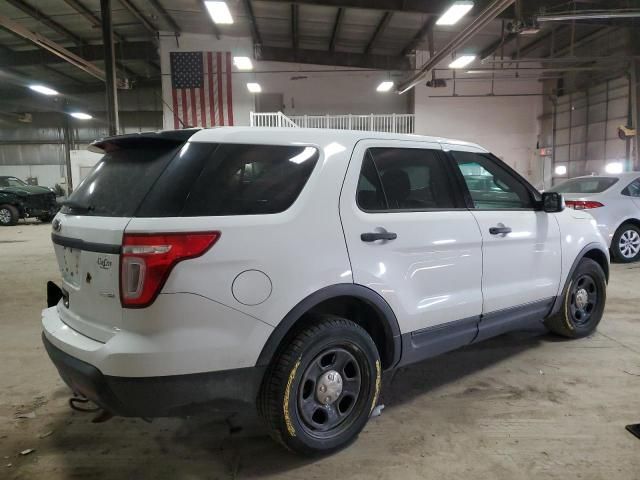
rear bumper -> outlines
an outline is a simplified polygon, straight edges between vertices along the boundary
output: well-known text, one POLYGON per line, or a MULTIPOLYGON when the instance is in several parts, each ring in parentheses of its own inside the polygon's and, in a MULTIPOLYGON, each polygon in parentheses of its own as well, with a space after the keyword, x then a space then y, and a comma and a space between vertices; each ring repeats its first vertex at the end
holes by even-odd
POLYGON ((49 356, 56 367, 61 377, 73 392, 86 397, 104 409, 116 415, 132 417, 157 417, 185 415, 214 410, 232 412, 254 407, 265 369, 258 367, 243 368, 206 373, 153 377, 118 377, 105 375, 97 368, 66 353, 52 344, 43 333, 43 342, 49 356))

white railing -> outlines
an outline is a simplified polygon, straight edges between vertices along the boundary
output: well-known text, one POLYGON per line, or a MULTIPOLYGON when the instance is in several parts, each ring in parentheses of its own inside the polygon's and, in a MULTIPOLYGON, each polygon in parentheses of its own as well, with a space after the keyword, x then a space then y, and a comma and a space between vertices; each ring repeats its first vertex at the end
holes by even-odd
POLYGON ((250 112, 250 126, 255 127, 291 127, 295 128, 299 126, 281 112, 258 113, 250 112))
POLYGON ((337 129, 402 133, 415 133, 415 114, 380 114, 358 115, 347 114, 339 115, 301 115, 288 117, 281 112, 269 113, 257 113, 251 112, 250 118, 251 126, 264 127, 291 127, 337 129))

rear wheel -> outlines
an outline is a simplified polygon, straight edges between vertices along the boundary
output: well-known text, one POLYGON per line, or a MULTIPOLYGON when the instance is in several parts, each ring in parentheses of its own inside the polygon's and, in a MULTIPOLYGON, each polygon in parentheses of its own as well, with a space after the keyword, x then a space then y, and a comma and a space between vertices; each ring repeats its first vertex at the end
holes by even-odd
POLYGON ((352 321, 330 315, 317 316, 315 322, 298 333, 276 358, 267 375, 261 392, 260 409, 273 437, 292 451, 307 455, 329 453, 347 445, 355 439, 365 425, 377 401, 381 383, 381 364, 376 346, 367 332, 352 321))
POLYGON ((17 208, 11 205, 5 205, 0 205, 0 226, 12 226, 17 224, 19 219, 19 212, 17 208))
POLYGON ((581 338, 594 332, 602 317, 606 300, 606 275, 598 263, 588 258, 583 258, 578 265, 564 290, 562 307, 559 312, 545 320, 546 326, 554 333, 570 338, 581 338))
POLYGON ((640 228, 632 224, 628 223, 622 225, 616 232, 612 240, 611 251, 615 260, 621 263, 628 263, 640 260, 640 228))

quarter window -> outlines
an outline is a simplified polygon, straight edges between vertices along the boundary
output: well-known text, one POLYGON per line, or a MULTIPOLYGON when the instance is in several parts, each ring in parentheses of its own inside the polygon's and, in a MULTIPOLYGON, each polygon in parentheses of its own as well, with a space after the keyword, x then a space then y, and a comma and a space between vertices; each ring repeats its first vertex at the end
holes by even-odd
POLYGON ((451 151, 468 187, 475 209, 526 209, 533 208, 532 196, 528 189, 521 181, 499 165, 489 156, 470 152, 451 151))
POLYGON ((446 209, 455 208, 454 198, 446 169, 437 153, 431 150, 407 148, 371 148, 365 154, 357 190, 357 203, 364 211, 384 211, 446 209))
POLYGON ((628 196, 633 197, 640 198, 640 178, 634 181, 625 188, 622 192, 622 194, 628 196))

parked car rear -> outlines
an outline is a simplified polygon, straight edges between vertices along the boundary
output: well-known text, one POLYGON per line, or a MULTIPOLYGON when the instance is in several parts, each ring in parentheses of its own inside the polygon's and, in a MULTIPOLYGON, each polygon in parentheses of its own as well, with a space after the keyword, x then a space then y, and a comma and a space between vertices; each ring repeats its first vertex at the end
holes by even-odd
POLYGON ((603 236, 607 241, 611 252, 612 258, 619 262, 626 263, 640 260, 640 172, 630 172, 622 174, 610 175, 586 176, 573 178, 555 186, 549 190, 563 194, 567 207, 586 211, 594 217, 603 236))

